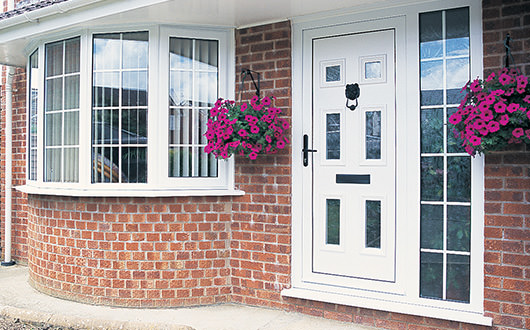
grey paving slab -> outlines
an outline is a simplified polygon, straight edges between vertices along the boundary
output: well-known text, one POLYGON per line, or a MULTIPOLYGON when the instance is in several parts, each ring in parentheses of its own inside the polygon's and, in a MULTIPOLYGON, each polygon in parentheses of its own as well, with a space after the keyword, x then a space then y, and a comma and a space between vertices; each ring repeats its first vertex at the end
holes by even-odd
POLYGON ((41 293, 32 288, 28 283, 28 271, 26 267, 20 266, 0 267, 0 314, 5 316, 33 322, 44 322, 65 327, 74 327, 90 329, 132 329, 205 330, 283 330, 300 329, 309 330, 313 329, 340 330, 368 330, 373 328, 366 327, 344 322, 324 319, 303 314, 235 304, 227 304, 199 307, 164 309, 143 309, 119 308, 89 305, 55 298, 41 293))

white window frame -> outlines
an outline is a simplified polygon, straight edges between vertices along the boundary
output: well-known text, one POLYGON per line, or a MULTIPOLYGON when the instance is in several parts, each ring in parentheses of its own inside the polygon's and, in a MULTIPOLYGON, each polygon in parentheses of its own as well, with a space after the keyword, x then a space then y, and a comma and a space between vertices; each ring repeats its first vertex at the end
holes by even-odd
POLYGON ((245 193, 234 189, 234 159, 218 160, 218 178, 168 178, 168 116, 169 36, 203 39, 214 39, 219 41, 219 98, 234 99, 235 93, 235 42, 232 28, 144 25, 134 26, 133 25, 77 30, 45 37, 33 43, 34 47, 27 49, 28 63, 29 68, 29 56, 37 49, 39 56, 39 76, 33 78, 38 79, 40 90, 38 102, 37 169, 37 180, 29 180, 29 170, 26 174, 26 185, 16 188, 26 193, 77 196, 215 196, 242 195, 245 193), (122 33, 136 31, 149 31, 148 106, 147 183, 92 183, 91 173, 92 161, 91 153, 92 145, 91 134, 92 124, 92 87, 93 35, 103 33, 122 33), (57 41, 65 40, 74 37, 80 37, 81 46, 80 57, 80 68, 79 159, 79 183, 44 182, 44 89, 45 45, 57 41))
MULTIPOLYGON (((484 187, 483 158, 477 157, 472 160, 472 222, 470 280, 470 303, 464 303, 423 298, 419 297, 420 245, 420 144, 419 65, 419 13, 469 6, 470 10, 470 77, 482 75, 482 6, 480 0, 439 0, 431 2, 390 8, 374 5, 361 11, 353 7, 350 13, 337 12, 335 17, 316 15, 293 19, 293 160, 292 237, 293 247, 291 288, 282 290, 283 296, 328 302, 373 309, 458 321, 489 326, 492 322, 491 318, 484 316, 484 283, 483 264, 484 238, 483 227, 484 187), (311 63, 311 48, 312 38, 323 37, 314 31, 326 29, 331 35, 347 33, 343 27, 355 24, 369 26, 370 22, 396 20, 398 26, 397 43, 405 39, 405 54, 398 77, 398 106, 408 109, 404 115, 397 117, 398 137, 406 136, 406 146, 401 146, 398 141, 397 194, 398 201, 406 197, 398 208, 396 259, 396 283, 367 283, 357 279, 345 279, 338 284, 331 284, 307 272, 305 264, 310 261, 311 254, 303 240, 307 238, 308 219, 303 219, 304 209, 312 206, 304 205, 311 193, 304 183, 302 174, 304 170, 300 152, 303 134, 311 134, 307 113, 311 108, 311 97, 307 91, 311 84, 311 67, 303 63, 311 63), (400 85, 406 85, 404 93, 399 92, 400 85)), ((397 59, 404 57, 397 48, 397 59)))

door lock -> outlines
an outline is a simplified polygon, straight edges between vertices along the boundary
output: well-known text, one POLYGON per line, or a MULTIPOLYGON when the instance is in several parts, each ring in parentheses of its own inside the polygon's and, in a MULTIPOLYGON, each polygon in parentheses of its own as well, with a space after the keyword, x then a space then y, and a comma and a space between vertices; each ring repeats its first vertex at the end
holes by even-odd
POLYGON ((304 167, 307 167, 308 165, 308 160, 309 152, 317 152, 317 150, 311 149, 309 149, 309 137, 306 133, 303 137, 303 150, 302 148, 303 156, 303 163, 304 167))

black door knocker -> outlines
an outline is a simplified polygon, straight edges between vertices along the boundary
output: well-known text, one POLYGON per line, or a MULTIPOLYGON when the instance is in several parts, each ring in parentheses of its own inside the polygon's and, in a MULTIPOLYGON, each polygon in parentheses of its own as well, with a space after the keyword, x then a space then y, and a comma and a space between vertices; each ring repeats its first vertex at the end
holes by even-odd
POLYGON ((346 86, 345 93, 346 99, 347 97, 346 106, 352 111, 354 111, 358 105, 358 99, 360 95, 360 88, 357 82, 353 84, 347 84, 346 86), (348 104, 350 100, 355 102, 355 104, 349 105, 348 104))

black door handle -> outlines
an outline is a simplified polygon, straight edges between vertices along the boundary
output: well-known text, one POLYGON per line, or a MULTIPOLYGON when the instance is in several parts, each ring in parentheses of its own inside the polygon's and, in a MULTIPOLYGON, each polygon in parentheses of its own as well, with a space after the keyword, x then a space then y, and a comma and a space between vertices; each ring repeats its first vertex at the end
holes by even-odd
POLYGON ((302 148, 303 156, 303 163, 304 167, 307 167, 308 165, 308 158, 309 152, 317 152, 317 150, 311 149, 309 149, 309 138, 307 134, 306 133, 303 137, 303 150, 302 148))

